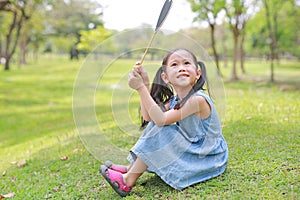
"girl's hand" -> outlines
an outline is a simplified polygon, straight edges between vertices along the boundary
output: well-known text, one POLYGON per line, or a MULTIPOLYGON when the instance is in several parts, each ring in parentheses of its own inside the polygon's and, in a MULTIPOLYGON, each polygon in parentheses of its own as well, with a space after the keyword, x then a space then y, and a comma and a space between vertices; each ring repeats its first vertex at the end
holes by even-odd
POLYGON ((145 85, 148 86, 150 85, 150 82, 148 74, 145 69, 140 63, 139 60, 134 67, 134 70, 140 74, 142 78, 145 85))
POLYGON ((141 75, 140 75, 134 68, 132 72, 128 74, 128 85, 133 89, 137 90, 145 85, 143 81, 143 79, 141 75))

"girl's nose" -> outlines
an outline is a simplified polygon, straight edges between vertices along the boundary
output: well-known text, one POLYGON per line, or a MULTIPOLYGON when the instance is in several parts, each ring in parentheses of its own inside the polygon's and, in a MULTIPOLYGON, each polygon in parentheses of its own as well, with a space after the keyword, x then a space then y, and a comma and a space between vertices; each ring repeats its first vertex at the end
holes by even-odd
POLYGON ((185 66, 183 65, 179 65, 179 69, 178 67, 179 71, 179 72, 186 71, 185 66))

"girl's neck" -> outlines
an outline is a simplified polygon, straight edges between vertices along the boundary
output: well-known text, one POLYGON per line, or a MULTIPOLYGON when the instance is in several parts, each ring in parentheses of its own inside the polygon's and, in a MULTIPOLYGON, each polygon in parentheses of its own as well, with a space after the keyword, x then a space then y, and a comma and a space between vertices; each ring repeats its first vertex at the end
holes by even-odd
POLYGON ((188 88, 174 88, 174 90, 175 90, 177 95, 179 99, 181 99, 187 95, 191 89, 192 87, 188 88))

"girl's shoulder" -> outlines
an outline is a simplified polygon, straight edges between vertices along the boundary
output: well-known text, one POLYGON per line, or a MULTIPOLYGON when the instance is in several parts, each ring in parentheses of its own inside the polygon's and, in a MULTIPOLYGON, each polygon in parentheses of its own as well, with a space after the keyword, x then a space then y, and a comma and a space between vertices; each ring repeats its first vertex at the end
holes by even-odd
POLYGON ((208 102, 211 107, 215 106, 214 105, 214 104, 210 96, 203 90, 199 90, 193 95, 197 96, 201 96, 208 102))
POLYGON ((205 99, 210 100, 211 100, 210 96, 203 90, 199 90, 195 92, 194 95, 197 96, 203 96, 205 99))

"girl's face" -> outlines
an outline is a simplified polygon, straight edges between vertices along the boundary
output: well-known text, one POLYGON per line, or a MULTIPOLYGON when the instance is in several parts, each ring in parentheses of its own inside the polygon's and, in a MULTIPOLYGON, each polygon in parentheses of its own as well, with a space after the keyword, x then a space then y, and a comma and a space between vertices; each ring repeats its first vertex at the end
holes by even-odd
POLYGON ((184 50, 177 50, 179 51, 175 51, 172 55, 170 55, 167 61, 165 69, 165 73, 162 74, 162 78, 166 83, 170 83, 176 90, 176 87, 185 88, 190 89, 195 83, 199 78, 201 74, 201 71, 197 68, 194 60, 192 55, 188 52, 184 50))

